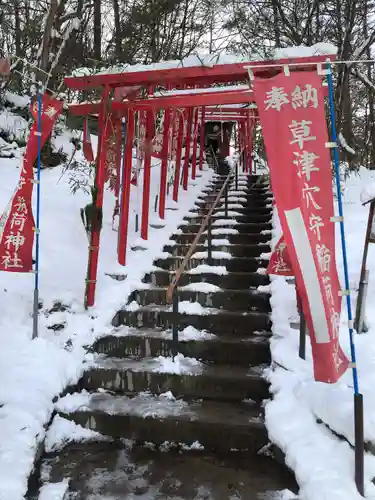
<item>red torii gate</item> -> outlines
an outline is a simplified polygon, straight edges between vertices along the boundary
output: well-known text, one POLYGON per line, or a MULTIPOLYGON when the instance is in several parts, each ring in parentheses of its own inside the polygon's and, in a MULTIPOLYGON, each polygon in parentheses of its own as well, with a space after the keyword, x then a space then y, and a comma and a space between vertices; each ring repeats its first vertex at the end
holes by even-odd
MULTIPOLYGON (((95 88, 101 90, 101 101, 96 103, 72 104, 69 110, 74 114, 84 116, 97 113, 99 131, 95 182, 96 192, 95 202, 96 215, 102 212, 106 155, 104 144, 104 131, 107 117, 111 115, 118 118, 126 116, 127 127, 123 166, 123 186, 120 217, 118 249, 119 264, 126 265, 127 234, 134 131, 134 112, 146 112, 147 118, 144 159, 144 176, 141 237, 147 240, 150 185, 151 151, 152 131, 154 127, 154 112, 164 110, 165 115, 162 154, 159 216, 164 219, 168 154, 168 137, 172 110, 181 110, 178 121, 178 139, 176 151, 176 167, 173 194, 174 201, 178 199, 178 192, 184 122, 187 122, 186 150, 183 171, 183 188, 187 190, 190 146, 193 141, 192 177, 195 177, 197 145, 197 132, 191 137, 192 124, 197 125, 200 118, 201 128, 199 165, 202 169, 203 153, 204 123, 209 116, 235 119, 239 125, 239 135, 240 149, 245 151, 249 161, 251 157, 251 137, 252 123, 256 117, 254 110, 250 113, 245 107, 254 101, 251 90, 240 85, 222 90, 211 85, 243 82, 248 83, 248 66, 252 67, 253 74, 271 76, 280 72, 285 67, 298 61, 298 70, 309 68, 310 64, 325 63, 326 55, 300 58, 291 58, 274 61, 245 62, 210 66, 203 65, 165 69, 156 67, 146 70, 73 77, 65 77, 67 88, 84 91, 95 88), (167 88, 165 95, 154 96, 155 86, 167 88), (227 106, 243 104, 245 108, 232 108, 227 106), (121 100, 122 89, 126 100, 121 100), (147 91, 147 97, 139 97, 147 91), (212 106, 216 106, 216 111, 212 111, 212 106), (113 98, 110 97, 115 89, 113 98)), ((93 224, 90 243, 85 305, 88 307, 94 305, 95 297, 101 223, 93 224)))

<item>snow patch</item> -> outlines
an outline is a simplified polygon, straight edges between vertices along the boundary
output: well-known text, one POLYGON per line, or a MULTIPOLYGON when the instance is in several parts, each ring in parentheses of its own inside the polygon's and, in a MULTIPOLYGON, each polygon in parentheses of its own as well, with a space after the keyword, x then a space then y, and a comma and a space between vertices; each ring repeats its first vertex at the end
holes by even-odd
POLYGON ((203 306, 197 302, 182 301, 178 303, 180 304, 178 309, 180 314, 195 315, 207 315, 212 314, 212 309, 203 306))
POLYGON ((61 450, 69 443, 76 443, 88 441, 105 441, 109 439, 98 432, 86 429, 70 420, 65 419, 58 415, 57 414, 48 430, 45 442, 45 449, 47 453, 54 452, 61 450))
POLYGON ((212 293, 222 290, 219 286, 205 282, 201 282, 199 283, 191 283, 185 286, 181 287, 180 288, 181 291, 191 291, 195 292, 212 293))
POLYGON ((51 483, 44 485, 40 488, 38 500, 64 500, 65 496, 68 491, 69 485, 69 480, 65 480, 58 483, 51 483))
MULTIPOLYGON (((215 259, 232 259, 232 255, 230 253, 222 251, 212 251, 212 258, 215 259)), ((196 253, 192 255, 192 259, 207 259, 208 257, 208 252, 196 252, 196 253)))
POLYGON ((237 220, 233 219, 214 219, 212 226, 230 226, 235 225, 240 223, 237 220))
POLYGON ((206 264, 203 264, 198 266, 187 271, 190 274, 198 274, 209 273, 221 275, 225 275, 229 274, 225 266, 210 266, 206 264))
POLYGON ((219 229, 212 229, 212 233, 213 237, 215 235, 235 235, 239 234, 239 231, 237 229, 233 228, 223 228, 219 229))
POLYGON ((156 368, 153 371, 160 373, 183 374, 191 374, 196 375, 201 374, 204 368, 204 364, 194 358, 185 357, 183 354, 179 353, 174 357, 164 357, 160 356, 155 360, 161 365, 156 368))

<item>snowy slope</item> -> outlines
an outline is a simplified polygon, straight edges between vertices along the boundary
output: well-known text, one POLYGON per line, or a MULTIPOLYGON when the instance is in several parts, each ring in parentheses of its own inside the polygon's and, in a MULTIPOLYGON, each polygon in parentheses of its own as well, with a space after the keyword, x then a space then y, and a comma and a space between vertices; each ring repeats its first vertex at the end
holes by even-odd
MULTIPOLYGON (((354 453, 348 443, 353 444, 353 386, 351 370, 347 372, 338 383, 331 385, 314 382, 312 371, 311 346, 307 344, 307 361, 298 359, 298 330, 291 329, 289 322, 297 317, 295 289, 281 277, 274 277, 271 282, 274 330, 271 346, 275 367, 268 372, 275 398, 266 404, 266 423, 272 440, 285 452, 288 465, 294 470, 301 489, 300 497, 307 500, 358 500, 362 497, 357 493, 354 481, 354 453), (341 441, 331 433, 327 426, 349 441, 341 441), (326 425, 318 424, 316 419, 321 419, 326 425)), ((365 428, 365 441, 375 444, 375 401, 373 395, 375 383, 375 313, 372 302, 375 295, 375 245, 370 245, 368 260, 370 275, 367 303, 367 312, 369 332, 356 337, 357 359, 360 391, 364 394, 365 428)), ((369 206, 363 207, 360 198, 361 190, 375 178, 375 174, 361 168, 359 176, 354 174, 346 181, 344 207, 351 290, 354 312, 359 279, 369 206)), ((367 453, 365 459, 366 494, 367 498, 375 498, 375 488, 371 481, 375 476, 375 457, 367 453)), ((345 305, 342 316, 341 343, 346 353, 350 355, 346 309, 345 305)), ((342 281, 342 262, 340 241, 337 234, 337 260, 342 281)), ((279 221, 275 216, 274 243, 279 239, 279 221)))
MULTIPOLYGON (((85 206, 89 199, 82 191, 71 195, 67 174, 61 177, 62 167, 43 170, 41 179, 40 298, 43 303, 40 319, 40 338, 31 342, 34 276, 9 273, 1 273, 0 307, 0 500, 20 500, 26 492, 28 476, 32 468, 37 445, 43 440, 45 432, 44 425, 48 422, 53 408, 52 399, 68 384, 77 380, 81 373, 85 357, 84 345, 90 345, 96 336, 108 333, 111 329, 110 322, 115 313, 125 302, 129 293, 139 285, 144 273, 152 267, 153 260, 160 254, 169 237, 192 206, 198 194, 212 176, 212 170, 204 171, 202 178, 190 183, 188 192, 180 192, 180 201, 178 205, 168 198, 167 206, 176 205, 177 211, 166 211, 165 227, 161 229, 150 229, 148 242, 141 242, 146 251, 134 252, 129 249, 131 245, 140 243, 135 232, 135 215, 141 204, 143 190, 132 187, 128 252, 126 268, 117 264, 116 246, 118 233, 112 230, 113 195, 109 191, 105 191, 104 219, 100 251, 96 307, 86 313, 83 303, 88 251, 88 242, 80 217, 79 209, 85 206), (113 280, 107 273, 127 273, 127 279, 121 282, 113 280), (62 302, 68 310, 49 313, 55 301, 62 302), (47 327, 62 323, 66 325, 62 331, 54 331, 47 327)), ((19 179, 20 153, 15 159, 0 159, 0 168, 3 180, 0 187, 0 212, 5 208, 19 179)), ((154 200, 159 188, 160 167, 157 161, 152 169, 152 181, 150 209, 150 222, 160 221, 154 211, 154 200)), ((56 138, 55 144, 70 153, 69 135, 56 138)))

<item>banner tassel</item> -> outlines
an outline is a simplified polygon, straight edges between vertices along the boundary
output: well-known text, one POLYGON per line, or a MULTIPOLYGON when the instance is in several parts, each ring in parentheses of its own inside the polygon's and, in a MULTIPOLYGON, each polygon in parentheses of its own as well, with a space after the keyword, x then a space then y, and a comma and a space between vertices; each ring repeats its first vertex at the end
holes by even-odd
MULTIPOLYGON (((359 392, 358 376, 356 364, 356 355, 354 339, 353 319, 352 314, 350 293, 346 297, 347 310, 349 323, 349 332, 353 379, 354 393, 354 416, 355 438, 355 481, 359 493, 364 497, 364 446, 363 423, 363 400, 362 396, 359 392)), ((344 221, 343 216, 343 206, 340 181, 340 173, 338 149, 336 145, 333 150, 337 196, 340 221, 341 242, 343 259, 345 286, 346 291, 350 289, 348 268, 344 221)), ((328 64, 327 76, 328 82, 328 96, 331 127, 332 142, 337 143, 337 135, 335 119, 335 115, 332 74, 331 65, 328 64)))
POLYGON ((41 159, 41 132, 42 110, 42 95, 38 89, 37 93, 38 111, 38 120, 37 129, 38 133, 37 138, 38 149, 37 164, 37 193, 36 216, 36 225, 35 236, 36 240, 35 263, 35 279, 33 303, 33 326, 32 339, 38 338, 39 300, 39 256, 40 242, 39 238, 40 234, 40 187, 41 159))

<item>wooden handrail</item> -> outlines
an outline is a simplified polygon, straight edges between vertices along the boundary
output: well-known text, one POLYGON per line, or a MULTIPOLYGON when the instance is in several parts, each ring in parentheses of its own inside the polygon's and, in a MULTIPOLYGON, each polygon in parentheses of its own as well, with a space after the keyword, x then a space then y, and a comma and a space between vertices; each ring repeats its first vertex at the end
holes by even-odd
POLYGON ((171 304, 174 291, 179 282, 180 279, 185 270, 188 261, 192 255, 197 245, 199 240, 203 233, 211 216, 219 201, 233 173, 233 169, 231 169, 212 206, 207 215, 202 222, 201 226, 187 253, 184 258, 173 279, 173 280, 167 290, 167 301, 171 304))

